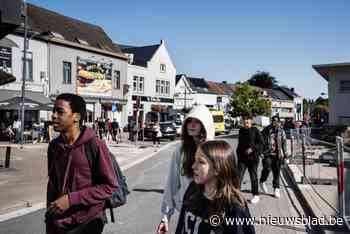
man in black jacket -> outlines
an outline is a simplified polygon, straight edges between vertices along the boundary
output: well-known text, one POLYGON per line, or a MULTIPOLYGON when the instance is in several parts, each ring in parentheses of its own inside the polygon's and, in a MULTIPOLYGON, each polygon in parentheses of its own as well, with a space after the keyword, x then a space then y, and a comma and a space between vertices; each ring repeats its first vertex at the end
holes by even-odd
POLYGON ((251 184, 251 188, 253 196, 250 203, 256 203, 260 201, 259 194, 259 188, 257 171, 260 159, 259 157, 262 152, 263 146, 263 140, 262 136, 260 132, 256 127, 252 127, 252 120, 250 116, 245 116, 243 119, 244 123, 244 127, 239 130, 239 135, 237 151, 238 161, 238 165, 240 172, 240 182, 242 182, 246 170, 247 168, 250 176, 251 184))

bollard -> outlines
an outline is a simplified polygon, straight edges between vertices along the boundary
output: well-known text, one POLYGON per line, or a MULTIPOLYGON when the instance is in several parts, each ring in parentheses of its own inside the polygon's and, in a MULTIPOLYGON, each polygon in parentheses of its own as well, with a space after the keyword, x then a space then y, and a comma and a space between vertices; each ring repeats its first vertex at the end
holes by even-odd
POLYGON ((7 146, 6 149, 5 165, 5 168, 9 168, 10 166, 10 162, 11 148, 10 146, 7 146))
POLYGON ((302 154, 303 170, 303 177, 302 182, 303 184, 306 177, 306 162, 305 147, 305 136, 304 134, 300 135, 302 136, 302 154))
POLYGON ((343 138, 342 138, 338 136, 336 137, 337 155, 337 167, 338 187, 338 197, 339 203, 338 201, 339 208, 339 212, 340 214, 344 219, 345 215, 345 206, 344 187, 344 159, 343 155, 344 151, 344 147, 343 138))

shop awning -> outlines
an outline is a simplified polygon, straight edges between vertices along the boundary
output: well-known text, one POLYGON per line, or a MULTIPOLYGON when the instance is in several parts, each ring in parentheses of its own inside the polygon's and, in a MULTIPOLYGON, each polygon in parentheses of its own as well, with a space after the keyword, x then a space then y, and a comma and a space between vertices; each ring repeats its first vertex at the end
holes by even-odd
MULTIPOLYGON (((20 109, 22 105, 21 98, 22 97, 14 97, 0 102, 0 109, 11 110, 16 110, 20 109)), ((28 98, 25 98, 24 103, 25 110, 40 110, 41 105, 40 103, 28 98)))
POLYGON ((10 48, 15 47, 19 48, 19 47, 15 42, 10 39, 5 37, 5 38, 0 39, 0 46, 2 47, 6 47, 10 48))
POLYGON ((5 72, 1 70, 0 71, 0 85, 2 85, 10 83, 15 81, 16 79, 13 75, 5 72))
MULTIPOLYGON (((45 96, 43 92, 35 92, 27 90, 25 92, 25 98, 27 98, 39 103, 39 104, 43 104, 52 103, 52 102, 49 98, 45 96)), ((21 91, 11 90, 1 89, 0 92, 0 103, 5 101, 6 100, 17 97, 21 98, 21 91)))

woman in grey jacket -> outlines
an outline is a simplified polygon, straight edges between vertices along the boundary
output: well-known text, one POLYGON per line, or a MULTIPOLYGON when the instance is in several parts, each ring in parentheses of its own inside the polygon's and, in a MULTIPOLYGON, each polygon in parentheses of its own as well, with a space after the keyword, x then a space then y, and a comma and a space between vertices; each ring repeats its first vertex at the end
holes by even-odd
POLYGON ((172 157, 168 176, 164 191, 162 203, 161 205, 162 219, 157 228, 157 233, 165 233, 169 231, 169 221, 175 210, 180 211, 182 204, 183 197, 186 191, 188 186, 192 180, 193 174, 192 165, 195 161, 194 157, 198 144, 205 141, 214 139, 215 135, 215 130, 212 116, 208 108, 202 105, 194 106, 185 119, 182 126, 182 140, 181 144, 177 145, 176 149, 172 157))

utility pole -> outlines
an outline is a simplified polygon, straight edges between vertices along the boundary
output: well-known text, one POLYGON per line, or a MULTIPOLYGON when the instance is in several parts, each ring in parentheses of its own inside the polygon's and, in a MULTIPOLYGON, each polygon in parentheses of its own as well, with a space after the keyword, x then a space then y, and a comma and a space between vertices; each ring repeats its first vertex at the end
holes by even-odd
POLYGON ((24 18, 24 41, 23 45, 24 49, 23 60, 22 82, 21 99, 21 144, 23 147, 24 141, 24 127, 25 121, 24 123, 25 113, 25 109, 24 105, 25 97, 25 83, 27 68, 26 66, 27 62, 27 57, 26 59, 28 43, 27 38, 27 30, 28 32, 27 25, 27 5, 25 0, 23 2, 23 10, 22 15, 24 18))

